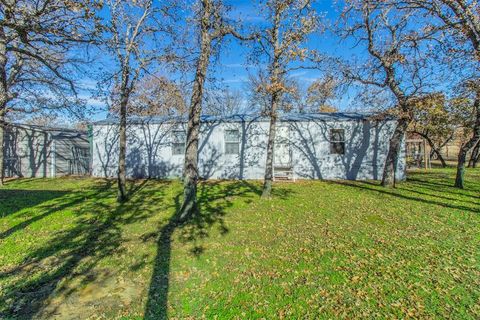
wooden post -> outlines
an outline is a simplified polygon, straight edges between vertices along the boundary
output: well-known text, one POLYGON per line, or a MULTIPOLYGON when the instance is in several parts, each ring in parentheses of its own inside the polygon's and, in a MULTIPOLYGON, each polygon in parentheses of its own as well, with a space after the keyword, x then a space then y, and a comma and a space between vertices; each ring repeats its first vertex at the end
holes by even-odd
POLYGON ((425 139, 423 139, 423 143, 424 155, 425 171, 426 170, 428 169, 428 165, 429 157, 427 157, 427 144, 425 139))

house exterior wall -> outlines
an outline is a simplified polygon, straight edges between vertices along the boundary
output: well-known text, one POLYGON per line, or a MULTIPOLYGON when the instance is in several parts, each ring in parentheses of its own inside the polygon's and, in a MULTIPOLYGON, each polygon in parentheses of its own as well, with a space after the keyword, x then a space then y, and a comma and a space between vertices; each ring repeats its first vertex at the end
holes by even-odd
MULTIPOLYGON (((381 178, 389 141, 395 126, 395 121, 385 121, 375 122, 363 120, 337 121, 286 121, 278 124, 285 129, 276 144, 286 142, 290 149, 291 163, 296 177, 302 179, 341 179, 360 180, 381 178), (345 129, 345 152, 342 156, 330 153, 330 129, 345 129)), ((199 174, 204 179, 263 179, 265 167, 266 151, 269 123, 265 121, 246 120, 233 122, 214 121, 202 123, 199 145, 199 174), (239 154, 226 154, 225 131, 234 129, 240 132, 239 154)), ((127 175, 132 178, 175 178, 182 176, 184 154, 173 155, 173 131, 186 130, 186 123, 164 123, 144 122, 129 125, 127 129, 127 175)), ((116 124, 94 124, 93 137, 92 173, 95 177, 116 177, 118 156, 118 128, 116 124)), ((405 155, 403 150, 399 162, 397 176, 398 180, 405 179, 405 155)))
POLYGON ((86 134, 82 132, 45 129, 40 127, 20 125, 10 125, 5 132, 5 143, 4 147, 5 165, 5 177, 56 177, 73 174, 89 174, 90 161, 89 146, 89 142, 86 134), (79 157, 78 150, 84 150, 83 157, 79 157))

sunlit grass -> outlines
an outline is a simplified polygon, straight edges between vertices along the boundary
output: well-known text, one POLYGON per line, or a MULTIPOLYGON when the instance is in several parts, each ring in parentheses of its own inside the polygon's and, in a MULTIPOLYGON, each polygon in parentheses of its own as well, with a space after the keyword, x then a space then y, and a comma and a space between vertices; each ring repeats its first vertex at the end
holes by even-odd
POLYGON ((115 204, 115 183, 90 179, 21 180, 10 182, 0 192, 0 317, 40 318, 111 317, 140 318, 190 317, 249 318, 449 318, 480 319, 480 170, 467 171, 467 190, 452 189, 454 173, 452 169, 410 173, 410 178, 395 189, 385 189, 372 182, 331 182, 305 181, 292 184, 276 184, 273 200, 263 200, 259 198, 260 186, 259 182, 210 182, 200 185, 199 192, 203 216, 189 224, 178 227, 172 218, 179 204, 181 192, 180 182, 140 181, 130 185, 132 199, 124 205, 115 204))

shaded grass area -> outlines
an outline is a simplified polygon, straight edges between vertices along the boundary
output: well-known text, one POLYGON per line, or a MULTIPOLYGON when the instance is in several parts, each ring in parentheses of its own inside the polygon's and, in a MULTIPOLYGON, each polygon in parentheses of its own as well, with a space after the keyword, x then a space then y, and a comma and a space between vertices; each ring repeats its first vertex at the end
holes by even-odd
POLYGON ((260 184, 256 182, 209 182, 199 185, 201 216, 185 225, 175 224, 175 214, 180 203, 181 185, 175 181, 139 181, 130 183, 131 201, 121 205, 116 204, 115 182, 89 179, 21 180, 10 182, 0 192, 0 318, 84 318, 88 317, 164 319, 168 317, 271 318, 337 318, 374 317, 385 318, 428 317, 476 319, 480 317, 480 170, 467 171, 467 190, 452 189, 454 169, 411 172, 408 182, 401 183, 397 189, 385 189, 372 182, 337 181, 333 182, 307 181, 291 184, 276 184, 273 200, 260 200, 260 184))

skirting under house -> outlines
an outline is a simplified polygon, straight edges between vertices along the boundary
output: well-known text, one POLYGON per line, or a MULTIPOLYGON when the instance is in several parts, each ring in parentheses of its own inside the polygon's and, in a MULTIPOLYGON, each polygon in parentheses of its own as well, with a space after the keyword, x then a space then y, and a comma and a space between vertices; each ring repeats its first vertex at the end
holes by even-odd
MULTIPOLYGON (((274 168, 276 179, 324 179, 375 180, 381 178, 390 138, 395 128, 395 120, 376 117, 372 114, 352 113, 321 113, 317 114, 287 114, 280 117, 277 127, 274 155, 274 168)), ((202 116, 199 146, 199 174, 204 179, 263 179, 264 175, 269 124, 269 119, 261 116, 243 115, 235 115, 226 117, 202 116)), ((132 178, 181 178, 183 166, 186 134, 186 119, 177 117, 137 117, 129 119, 127 131, 127 175, 132 178)), ((93 123, 93 134, 92 175, 99 177, 116 177, 118 156, 118 119, 113 118, 93 123)), ((405 179, 405 155, 403 147, 396 175, 398 180, 405 179)))

